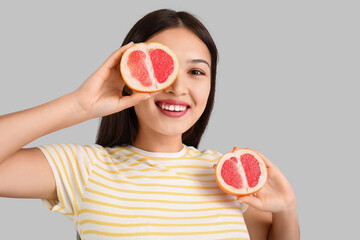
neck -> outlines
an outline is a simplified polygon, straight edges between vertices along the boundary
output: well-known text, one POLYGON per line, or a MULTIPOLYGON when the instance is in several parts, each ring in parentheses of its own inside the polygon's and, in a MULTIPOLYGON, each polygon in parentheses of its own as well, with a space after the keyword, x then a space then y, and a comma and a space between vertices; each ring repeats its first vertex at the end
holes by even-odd
POLYGON ((182 139, 181 135, 175 136, 169 136, 163 135, 156 133, 148 134, 144 134, 139 128, 139 131, 136 140, 131 144, 135 147, 148 151, 153 152, 178 152, 183 148, 182 139))

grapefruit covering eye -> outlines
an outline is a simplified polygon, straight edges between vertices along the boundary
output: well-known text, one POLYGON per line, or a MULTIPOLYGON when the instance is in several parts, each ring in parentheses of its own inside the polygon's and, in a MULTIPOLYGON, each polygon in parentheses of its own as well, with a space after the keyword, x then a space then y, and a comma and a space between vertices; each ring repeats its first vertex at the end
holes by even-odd
POLYGON ((126 50, 122 57, 120 64, 120 71, 125 84, 130 88, 138 92, 154 92, 162 90, 166 88, 172 84, 176 78, 179 70, 179 62, 173 51, 165 45, 158 43, 138 43, 126 50))
POLYGON ((215 175, 218 186, 225 192, 231 195, 238 196, 243 196, 250 195, 257 192, 265 185, 267 178, 267 168, 264 162, 260 156, 254 151, 250 149, 234 147, 233 151, 226 154, 220 159, 216 166, 215 171, 215 175))

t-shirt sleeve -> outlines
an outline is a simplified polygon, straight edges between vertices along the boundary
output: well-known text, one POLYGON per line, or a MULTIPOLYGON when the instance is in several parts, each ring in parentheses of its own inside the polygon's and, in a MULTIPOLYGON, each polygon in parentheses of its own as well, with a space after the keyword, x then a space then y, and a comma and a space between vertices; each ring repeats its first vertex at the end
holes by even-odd
POLYGON ((242 202, 238 202, 239 205, 242 212, 243 213, 248 209, 248 205, 246 203, 242 202))
POLYGON ((58 200, 50 200, 42 199, 43 202, 48 209, 54 212, 57 212, 62 214, 74 221, 76 216, 77 216, 78 206, 84 191, 87 180, 95 163, 96 155, 100 150, 100 145, 84 146, 73 144, 52 144, 38 147, 43 153, 48 161, 54 175, 57 190, 58 200))

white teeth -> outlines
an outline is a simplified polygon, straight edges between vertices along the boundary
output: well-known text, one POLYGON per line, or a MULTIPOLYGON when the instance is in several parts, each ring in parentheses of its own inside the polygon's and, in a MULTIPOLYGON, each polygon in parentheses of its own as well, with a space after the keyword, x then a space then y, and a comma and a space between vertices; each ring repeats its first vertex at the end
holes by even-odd
POLYGON ((181 111, 185 111, 187 107, 186 106, 176 105, 170 105, 162 104, 161 103, 160 108, 163 109, 170 111, 174 111, 178 112, 181 111))

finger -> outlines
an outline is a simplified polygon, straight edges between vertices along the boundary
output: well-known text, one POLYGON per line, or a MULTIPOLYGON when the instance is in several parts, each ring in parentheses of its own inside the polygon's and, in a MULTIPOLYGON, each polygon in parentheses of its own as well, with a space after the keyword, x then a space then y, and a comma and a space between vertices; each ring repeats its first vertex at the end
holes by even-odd
POLYGON ((114 52, 110 55, 110 56, 103 64, 104 67, 111 68, 116 67, 118 65, 123 54, 127 49, 134 45, 134 44, 135 43, 131 42, 126 45, 125 45, 114 52))
POLYGON ((238 197, 237 200, 242 202, 248 205, 258 209, 261 209, 262 205, 262 204, 261 200, 255 197, 251 196, 241 196, 243 197, 238 197))
POLYGON ((133 95, 127 96, 122 97, 120 101, 118 107, 120 112, 122 110, 136 105, 142 101, 143 101, 151 97, 152 95, 148 93, 133 92, 135 93, 131 94, 133 95))
POLYGON ((267 167, 269 167, 273 166, 273 163, 266 157, 261 153, 259 151, 253 150, 255 152, 261 157, 267 167))

